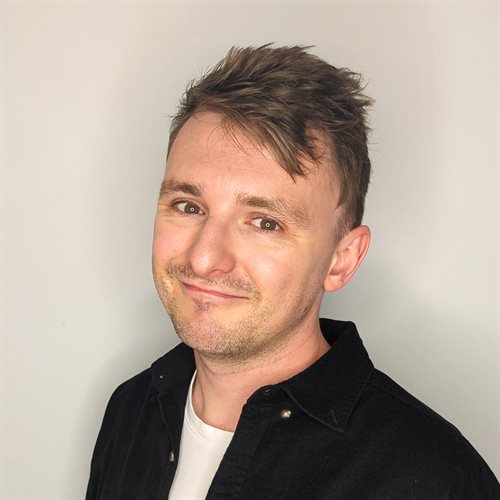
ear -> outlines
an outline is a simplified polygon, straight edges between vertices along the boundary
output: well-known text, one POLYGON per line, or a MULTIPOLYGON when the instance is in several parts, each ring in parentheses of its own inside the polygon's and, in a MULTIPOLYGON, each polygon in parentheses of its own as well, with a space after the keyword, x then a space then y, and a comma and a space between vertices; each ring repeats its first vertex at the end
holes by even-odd
POLYGON ((335 291, 341 289, 352 278, 365 256, 368 250, 371 238, 370 229, 366 226, 358 226, 352 230, 341 239, 337 246, 334 254, 332 260, 328 274, 324 282, 324 287, 325 291, 335 291))

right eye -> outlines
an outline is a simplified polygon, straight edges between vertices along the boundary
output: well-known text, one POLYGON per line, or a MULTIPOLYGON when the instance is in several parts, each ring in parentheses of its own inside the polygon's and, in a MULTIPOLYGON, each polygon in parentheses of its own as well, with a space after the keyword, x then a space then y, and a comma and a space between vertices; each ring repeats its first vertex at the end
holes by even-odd
POLYGON ((192 202, 186 201, 179 201, 181 202, 176 202, 174 205, 175 207, 178 211, 188 215, 194 215, 201 214, 203 213, 200 207, 196 204, 192 202))

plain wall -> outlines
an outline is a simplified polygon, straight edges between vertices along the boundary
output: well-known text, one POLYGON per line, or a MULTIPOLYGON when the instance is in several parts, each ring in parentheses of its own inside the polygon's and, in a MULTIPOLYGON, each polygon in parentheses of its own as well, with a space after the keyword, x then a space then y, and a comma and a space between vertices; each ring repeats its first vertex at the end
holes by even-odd
POLYGON ((323 315, 355 321, 376 365, 458 427, 499 474, 498 283, 498 4, 494 2, 81 2, 2 2, 2 490, 2 499, 80 499, 84 496, 91 454, 107 400, 117 384, 140 371, 178 342, 154 289, 150 269, 150 251, 155 204, 163 170, 169 118, 186 83, 221 58, 231 45, 256 45, 264 43, 315 45, 314 52, 337 66, 346 66, 365 75, 368 94, 377 99, 372 114, 371 152, 374 174, 368 198, 365 222, 372 228, 373 244, 366 262, 346 289, 324 299, 323 315))

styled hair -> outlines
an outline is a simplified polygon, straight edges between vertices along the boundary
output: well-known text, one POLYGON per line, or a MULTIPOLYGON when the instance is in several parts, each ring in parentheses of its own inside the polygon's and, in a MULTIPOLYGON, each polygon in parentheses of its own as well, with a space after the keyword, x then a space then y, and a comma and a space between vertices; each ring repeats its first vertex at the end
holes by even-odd
POLYGON ((267 44, 259 47, 231 48, 225 57, 199 79, 191 82, 181 99, 177 113, 172 118, 168 150, 169 152, 181 128, 196 112, 209 110, 223 115, 222 125, 229 131, 235 128, 269 149, 278 163, 293 178, 307 176, 307 171, 303 164, 304 157, 316 161, 320 158, 318 140, 326 141, 331 157, 332 177, 339 186, 340 195, 338 204, 343 208, 338 231, 340 235, 361 224, 371 170, 367 144, 369 129, 367 123, 367 108, 373 101, 363 93, 364 89, 360 75, 344 68, 338 69, 306 51, 311 47, 294 46, 276 47, 267 44))

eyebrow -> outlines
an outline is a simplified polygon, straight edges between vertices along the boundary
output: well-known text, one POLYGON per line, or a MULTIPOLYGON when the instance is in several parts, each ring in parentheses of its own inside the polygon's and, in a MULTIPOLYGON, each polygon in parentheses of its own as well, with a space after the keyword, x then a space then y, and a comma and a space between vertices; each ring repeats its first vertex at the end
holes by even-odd
POLYGON ((286 201, 280 198, 269 198, 242 193, 239 193, 236 198, 237 202, 242 205, 267 210, 275 214, 286 222, 294 224, 305 229, 311 228, 311 222, 308 216, 301 210, 295 207, 293 207, 286 201))
POLYGON ((161 185, 159 196, 160 199, 169 195, 176 192, 181 192, 195 196, 201 196, 204 190, 200 185, 186 182, 180 182, 173 180, 168 181, 164 180, 161 185))

